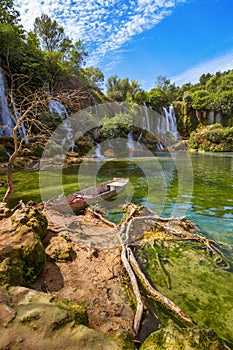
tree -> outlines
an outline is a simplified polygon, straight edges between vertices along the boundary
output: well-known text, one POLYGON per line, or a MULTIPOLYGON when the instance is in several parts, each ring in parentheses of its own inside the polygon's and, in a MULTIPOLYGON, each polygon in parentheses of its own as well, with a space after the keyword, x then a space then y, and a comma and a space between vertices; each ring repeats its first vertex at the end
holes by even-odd
POLYGON ((148 92, 148 105, 153 109, 159 112, 161 111, 162 107, 166 106, 169 101, 169 98, 168 93, 163 90, 162 90, 159 88, 154 88, 148 92))
POLYGON ((3 202, 7 203, 14 190, 13 177, 12 179, 14 161, 19 155, 27 139, 32 133, 33 128, 36 127, 39 132, 45 132, 50 133, 50 130, 44 125, 43 125, 38 117, 42 113, 48 113, 48 98, 47 94, 43 89, 25 97, 20 100, 15 99, 15 94, 14 87, 18 78, 17 76, 11 75, 11 85, 9 91, 9 95, 11 103, 15 121, 15 125, 13 128, 13 136, 14 150, 10 157, 8 161, 6 174, 8 187, 4 196, 3 202), (26 135, 21 134, 19 138, 19 132, 23 126, 26 126, 26 135))
POLYGON ((64 44, 66 44, 70 40, 65 36, 64 32, 64 28, 61 26, 59 26, 56 20, 52 20, 48 15, 42 13, 41 17, 37 17, 35 20, 34 25, 34 30, 38 37, 39 37, 42 48, 46 51, 53 52, 53 51, 57 51, 60 49, 64 50, 64 44))
POLYGON ((192 108, 194 108, 196 110, 207 110, 209 107, 210 99, 210 95, 208 91, 204 90, 196 90, 192 95, 192 108))
POLYGON ((14 8, 13 0, 1 0, 0 5, 0 23, 6 23, 11 25, 15 25, 18 24, 19 20, 19 12, 16 10, 14 8))
POLYGON ((84 85, 87 85, 91 87, 96 87, 102 89, 104 81, 104 75, 100 69, 95 67, 94 67, 90 66, 92 67, 87 67, 82 70, 80 74, 81 74, 81 77, 85 80, 83 81, 84 85))
POLYGON ((135 80, 129 81, 129 79, 128 78, 120 79, 116 74, 115 76, 111 76, 107 81, 107 96, 112 99, 119 102, 130 101, 138 90, 140 89, 140 84, 135 80))

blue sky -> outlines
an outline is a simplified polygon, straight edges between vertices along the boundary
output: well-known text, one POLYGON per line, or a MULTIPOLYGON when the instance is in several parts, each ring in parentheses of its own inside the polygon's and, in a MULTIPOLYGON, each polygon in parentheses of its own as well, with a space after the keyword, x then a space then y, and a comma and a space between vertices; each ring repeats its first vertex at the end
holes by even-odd
POLYGON ((98 0, 36 0, 14 0, 21 14, 22 23, 27 31, 32 29, 35 18, 45 12, 63 26, 67 35, 74 40, 81 39, 90 54, 86 64, 99 67, 103 72, 106 79, 110 76, 116 74, 120 77, 138 80, 141 85, 146 91, 155 86, 156 77, 160 75, 166 76, 179 86, 186 82, 196 83, 202 73, 221 71, 233 69, 233 27, 232 23, 233 5, 233 0, 98 0))

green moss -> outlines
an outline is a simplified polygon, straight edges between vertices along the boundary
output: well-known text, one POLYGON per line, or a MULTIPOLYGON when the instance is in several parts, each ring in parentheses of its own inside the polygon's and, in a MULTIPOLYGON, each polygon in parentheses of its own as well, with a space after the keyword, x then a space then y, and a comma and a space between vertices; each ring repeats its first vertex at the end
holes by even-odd
POLYGON ((7 152, 4 146, 0 144, 0 162, 7 162, 9 158, 7 154, 7 152))
POLYGON ((156 239, 152 245, 151 241, 143 245, 137 250, 138 260, 144 272, 155 288, 174 302, 188 315, 201 325, 213 328, 218 335, 233 343, 233 321, 231 315, 233 312, 233 297, 232 293, 233 277, 232 269, 233 261, 233 257, 229 258, 223 257, 216 258, 201 242, 190 241, 160 240, 156 239))
POLYGON ((196 326, 188 328, 182 328, 170 322, 168 326, 164 327, 153 333, 147 338, 140 348, 140 350, 196 350, 205 350, 209 349, 214 350, 221 350, 224 348, 224 344, 223 340, 219 338, 213 330, 204 329, 196 326))

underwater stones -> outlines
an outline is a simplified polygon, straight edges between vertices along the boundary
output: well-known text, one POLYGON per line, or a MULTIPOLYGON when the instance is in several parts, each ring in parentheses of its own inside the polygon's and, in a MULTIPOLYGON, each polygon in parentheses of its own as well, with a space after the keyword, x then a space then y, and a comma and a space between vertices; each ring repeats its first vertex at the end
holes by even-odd
POLYGON ((153 333, 147 338, 140 348, 140 350, 159 350, 163 349, 172 350, 176 350, 180 349, 185 350, 223 350, 225 346, 223 340, 217 336, 215 332, 210 329, 206 329, 196 326, 188 328, 182 328, 175 324, 170 322, 167 327, 164 327, 153 333))

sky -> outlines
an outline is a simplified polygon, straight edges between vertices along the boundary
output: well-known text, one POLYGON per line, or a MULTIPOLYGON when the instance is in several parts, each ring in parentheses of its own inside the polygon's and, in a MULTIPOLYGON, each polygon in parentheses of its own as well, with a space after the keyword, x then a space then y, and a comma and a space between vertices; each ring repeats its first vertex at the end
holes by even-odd
POLYGON ((45 13, 63 27, 67 36, 75 41, 80 39, 84 43, 89 55, 86 61, 86 66, 98 67, 104 73, 105 81, 112 75, 116 75, 122 79, 127 77, 131 80, 137 80, 146 92, 155 86, 157 76, 165 76, 179 87, 188 82, 197 83, 203 73, 213 73, 233 69, 233 27, 232 23, 233 5, 233 0, 82 0, 32 0, 14 0, 15 6, 20 12, 22 24, 27 31, 32 30, 35 18, 45 13))

